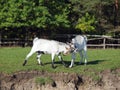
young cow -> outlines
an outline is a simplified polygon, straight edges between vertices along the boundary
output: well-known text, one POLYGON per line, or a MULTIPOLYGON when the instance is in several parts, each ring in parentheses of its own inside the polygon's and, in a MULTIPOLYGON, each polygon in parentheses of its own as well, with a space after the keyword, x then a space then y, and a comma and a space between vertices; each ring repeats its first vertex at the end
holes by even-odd
POLYGON ((80 53, 81 59, 79 63, 80 64, 81 64, 83 59, 85 60, 85 64, 87 64, 87 56, 86 55, 87 47, 86 42, 87 44, 87 37, 85 36, 78 35, 74 38, 73 38, 71 43, 72 43, 75 49, 72 53, 72 57, 71 64, 69 67, 71 68, 74 64, 74 61, 76 57, 75 53, 78 52, 80 53))
POLYGON ((71 47, 68 45, 64 43, 52 40, 41 39, 35 38, 33 41, 33 45, 31 50, 29 54, 27 55, 23 64, 24 67, 27 62, 28 58, 36 52, 37 54, 37 59, 39 64, 42 64, 40 58, 42 53, 43 54, 51 54, 52 62, 52 66, 54 69, 54 58, 56 54, 60 60, 61 60, 64 65, 65 65, 62 59, 61 54, 62 52, 64 56, 65 55, 66 55, 71 51, 71 47))

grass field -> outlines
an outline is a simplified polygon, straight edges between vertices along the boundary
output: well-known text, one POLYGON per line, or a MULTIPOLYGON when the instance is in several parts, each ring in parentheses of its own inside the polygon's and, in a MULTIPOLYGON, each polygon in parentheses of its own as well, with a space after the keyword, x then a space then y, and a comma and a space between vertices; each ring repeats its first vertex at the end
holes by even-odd
MULTIPOLYGON (((77 56, 74 67, 72 68, 65 68, 58 59, 56 56, 55 65, 56 66, 58 67, 56 69, 52 69, 51 64, 51 56, 49 55, 45 55, 41 56, 42 61, 44 65, 45 66, 41 66, 37 64, 36 55, 35 53, 32 57, 31 56, 27 64, 23 68, 22 63, 23 63, 26 56, 29 52, 30 51, 30 47, 23 48, 19 47, 2 47, 4 48, 0 48, 0 72, 5 73, 12 73, 22 71, 27 71, 36 70, 40 71, 57 72, 65 72, 74 73, 72 72, 79 73, 86 73, 88 71, 93 71, 98 72, 107 69, 113 69, 120 68, 120 49, 105 49, 107 50, 99 49, 88 49, 88 53, 87 51, 88 57, 88 63, 85 67, 85 65, 78 65, 77 63, 79 62, 80 58, 78 54, 77 55, 77 56)), ((71 56, 69 55, 67 56, 63 56, 64 61, 69 65, 70 64, 71 56)))

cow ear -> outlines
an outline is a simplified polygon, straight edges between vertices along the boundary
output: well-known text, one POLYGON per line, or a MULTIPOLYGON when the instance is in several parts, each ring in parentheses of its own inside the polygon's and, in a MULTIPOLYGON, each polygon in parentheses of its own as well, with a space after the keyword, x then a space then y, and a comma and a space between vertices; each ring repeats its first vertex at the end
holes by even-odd
POLYGON ((67 42, 65 42, 69 45, 71 43, 67 42))
POLYGON ((68 50, 70 48, 64 47, 68 50))

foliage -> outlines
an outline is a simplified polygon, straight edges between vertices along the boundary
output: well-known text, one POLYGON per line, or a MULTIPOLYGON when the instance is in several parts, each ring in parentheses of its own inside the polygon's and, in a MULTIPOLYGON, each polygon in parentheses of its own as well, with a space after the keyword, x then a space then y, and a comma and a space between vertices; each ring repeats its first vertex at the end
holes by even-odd
MULTIPOLYGON (((73 23, 73 27, 77 26, 76 25, 75 23, 78 23, 78 19, 82 18, 85 14, 87 11, 91 16, 95 16, 96 20, 98 21, 97 24, 93 25, 95 26, 97 30, 96 34, 105 34, 109 32, 107 31, 113 30, 115 26, 115 24, 116 22, 119 27, 119 16, 120 10, 116 11, 115 10, 115 0, 70 0, 72 6, 71 7, 71 18, 70 16, 71 20, 69 20, 73 23), (118 15, 116 17, 115 14, 117 11, 118 15)), ((119 4, 120 2, 118 2, 118 6, 119 4)), ((94 33, 95 34, 93 30, 92 33, 94 33)), ((87 33, 88 35, 88 32, 87 33)))
POLYGON ((91 16, 87 13, 86 12, 85 16, 82 17, 78 19, 78 22, 76 26, 76 29, 80 29, 83 33, 93 31, 95 30, 95 26, 92 25, 95 25, 96 21, 94 16, 91 16))
POLYGON ((45 29, 51 27, 51 26, 49 25, 53 25, 52 28, 53 26, 55 27, 60 26, 60 25, 65 27, 66 26, 68 27, 69 25, 68 16, 67 16, 69 12, 68 9, 68 5, 67 5, 61 0, 60 1, 56 0, 49 1, 43 0, 30 0, 32 1, 26 0, 8 0, 10 1, 5 0, 1 0, 0 3, 1 6, 0 7, 1 12, 0 13, 0 28, 9 27, 14 27, 12 28, 21 27, 30 27, 32 26, 45 29))
MULTIPOLYGON (((94 33, 94 28, 96 28, 98 34, 105 34, 109 32, 106 30, 112 30, 117 26, 119 26, 120 17, 119 12, 120 14, 120 10, 116 10, 115 7, 115 0, 16 0, 0 0, 0 30, 1 30, 3 34, 0 34, 2 37, 6 37, 10 36, 11 37, 16 36, 16 34, 17 33, 20 38, 23 37, 25 38, 26 34, 28 36, 32 36, 32 34, 36 32, 36 33, 41 31, 39 30, 46 31, 44 30, 50 31, 54 33, 59 32, 63 32, 61 31, 66 30, 66 34, 69 30, 70 33, 73 33, 71 29, 75 30, 76 32, 76 22, 77 24, 77 28, 82 30, 83 32, 85 31, 88 35, 90 31, 91 32, 94 33), (83 16, 88 12, 91 18, 91 20, 86 21, 82 18, 86 18, 86 16, 83 16), (95 17, 95 21, 98 21, 96 25, 96 23, 88 23, 88 21, 92 21, 95 17), (4 32, 7 32, 6 35, 4 35, 4 32), (14 31, 15 29, 16 31, 17 32, 15 34, 14 31), (85 27, 88 25, 90 27, 85 27), (80 22, 80 27, 79 25, 80 22)), ((120 2, 118 2, 118 6, 119 4, 120 2)))

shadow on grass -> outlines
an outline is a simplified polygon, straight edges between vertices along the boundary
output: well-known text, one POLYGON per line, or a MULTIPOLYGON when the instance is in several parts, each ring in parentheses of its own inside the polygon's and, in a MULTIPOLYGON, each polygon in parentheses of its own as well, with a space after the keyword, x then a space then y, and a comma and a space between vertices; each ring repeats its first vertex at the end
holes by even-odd
POLYGON ((86 64, 90 65, 93 65, 98 64, 105 61, 106 60, 96 60, 92 61, 90 61, 86 64))
MULTIPOLYGON (((87 65, 96 65, 101 63, 102 62, 107 61, 105 60, 95 60, 91 61, 88 61, 87 65)), ((58 65, 62 66, 63 65, 64 66, 62 62, 60 61, 56 61, 54 62, 55 68, 59 67, 55 65, 58 65)), ((71 61, 65 61, 64 59, 65 67, 69 67, 69 66, 71 63, 71 61)), ((39 66, 45 66, 53 63, 51 62, 53 61, 49 62, 43 63, 44 64, 39 66)), ((84 65, 84 62, 81 64, 80 65, 78 61, 75 61, 75 66, 82 65, 84 65)), ((28 64, 27 64, 26 66, 32 66, 28 64)), ((35 65, 37 64, 32 64, 35 65)))
MULTIPOLYGON (((88 61, 87 65, 95 65, 105 61, 106 60, 96 60, 92 61, 88 61)), ((68 67, 71 63, 71 61, 64 61, 64 62, 68 67)), ((78 61, 75 61, 75 65, 84 65, 84 62, 80 64, 79 63, 78 61)), ((61 64, 62 66, 62 62, 60 61, 55 61, 54 64, 61 64)), ((44 63, 44 65, 51 64, 51 62, 46 62, 48 63, 44 63)))

